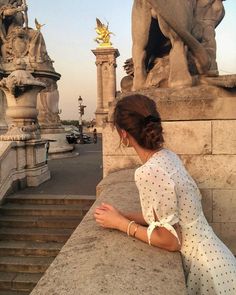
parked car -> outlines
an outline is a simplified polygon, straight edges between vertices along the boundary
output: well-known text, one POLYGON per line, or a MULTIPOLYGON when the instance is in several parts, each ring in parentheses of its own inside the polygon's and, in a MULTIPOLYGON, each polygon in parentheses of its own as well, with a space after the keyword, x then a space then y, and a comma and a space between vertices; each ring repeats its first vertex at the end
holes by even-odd
MULTIPOLYGON (((80 134, 76 132, 73 132, 73 133, 66 135, 66 138, 69 144, 74 144, 78 143, 79 144, 81 143, 80 134)), ((91 137, 89 135, 85 134, 83 134, 83 142, 84 144, 88 144, 92 143, 91 137)))
POLYGON ((77 142, 78 137, 77 136, 75 133, 71 133, 71 134, 66 135, 66 138, 69 144, 76 144, 77 142))
MULTIPOLYGON (((92 143, 92 140, 90 136, 86 134, 83 134, 83 142, 84 144, 88 144, 92 143)), ((80 136, 77 140, 77 143, 81 143, 80 136)))

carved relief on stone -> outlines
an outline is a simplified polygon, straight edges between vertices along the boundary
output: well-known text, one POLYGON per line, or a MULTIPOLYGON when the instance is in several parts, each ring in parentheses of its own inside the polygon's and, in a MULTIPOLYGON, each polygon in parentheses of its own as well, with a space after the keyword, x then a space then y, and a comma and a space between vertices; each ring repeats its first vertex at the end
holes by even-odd
POLYGON ((48 55, 44 39, 40 30, 35 30, 26 26, 24 26, 25 22, 25 14, 27 10, 27 6, 23 5, 22 0, 6 0, 4 1, 0 1, 0 28, 1 50, 1 57, 2 61, 3 69, 8 70, 14 70, 11 63, 16 59, 23 58, 28 68, 37 69, 41 69, 54 71, 51 59, 48 55))
POLYGON ((40 78, 40 81, 44 83, 47 87, 38 94, 37 104, 37 108, 39 112, 38 119, 39 122, 42 127, 49 126, 56 126, 60 125, 59 108, 59 93, 58 89, 57 84, 53 79, 47 78, 40 78))
POLYGON ((7 107, 6 114, 11 120, 11 124, 6 134, 0 137, 0 140, 5 140, 9 141, 18 140, 27 140, 37 138, 40 136, 38 123, 37 118, 38 112, 36 108, 36 101, 38 92, 42 90, 45 86, 45 84, 39 81, 32 76, 29 71, 21 70, 17 70, 13 72, 6 78, 2 79, 0 83, 0 87, 4 92, 6 96, 7 102, 7 107))

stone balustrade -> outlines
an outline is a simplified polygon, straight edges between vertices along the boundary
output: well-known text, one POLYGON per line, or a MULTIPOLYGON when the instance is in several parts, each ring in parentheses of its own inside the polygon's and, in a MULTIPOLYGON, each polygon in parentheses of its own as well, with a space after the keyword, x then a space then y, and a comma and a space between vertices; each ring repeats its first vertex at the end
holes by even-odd
POLYGON ((47 166, 45 162, 46 156, 45 142, 41 140, 33 140, 29 141, 20 141, 16 142, 10 141, 0 141, 0 204, 6 194, 10 191, 19 188, 23 188, 27 186, 37 186, 50 178, 50 173, 47 166))
POLYGON ((93 217, 93 212, 96 206, 102 202, 108 202, 116 206, 121 210, 126 210, 131 211, 140 209, 138 193, 134 181, 134 170, 130 169, 112 173, 101 181, 97 188, 98 199, 80 224, 47 271, 30 295, 38 295, 52 294, 63 295, 84 295, 107 294, 118 295, 125 294, 129 295, 146 294, 146 295, 157 294, 167 295, 171 294, 182 295, 186 294, 185 284, 181 258, 179 253, 168 252, 149 245, 128 236, 124 233, 114 230, 103 229, 97 225, 93 217))

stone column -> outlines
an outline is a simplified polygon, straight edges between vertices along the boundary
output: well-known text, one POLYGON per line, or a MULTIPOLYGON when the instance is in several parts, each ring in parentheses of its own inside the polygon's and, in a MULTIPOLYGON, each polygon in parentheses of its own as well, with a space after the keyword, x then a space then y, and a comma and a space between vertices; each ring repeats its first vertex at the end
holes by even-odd
POLYGON ((97 70, 97 110, 102 110, 103 108, 103 94, 102 71, 102 62, 96 62, 97 70))
POLYGON ((3 91, 0 90, 0 135, 5 133, 7 130, 8 129, 6 121, 6 109, 7 105, 5 96, 3 92, 3 91))
POLYGON ((119 55, 119 50, 111 47, 101 47, 103 48, 98 48, 92 51, 96 57, 97 73, 97 108, 95 113, 96 117, 96 123, 98 128, 103 126, 104 121, 107 121, 108 113, 109 103, 115 101, 116 91, 116 59, 119 55))

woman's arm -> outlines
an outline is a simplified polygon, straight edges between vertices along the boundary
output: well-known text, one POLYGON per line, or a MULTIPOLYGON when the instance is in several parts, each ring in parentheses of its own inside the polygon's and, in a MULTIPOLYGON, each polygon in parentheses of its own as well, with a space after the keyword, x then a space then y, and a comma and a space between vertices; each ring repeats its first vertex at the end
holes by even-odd
POLYGON ((127 213, 120 212, 121 214, 122 215, 129 220, 132 220, 139 224, 143 225, 147 225, 147 224, 143 216, 142 212, 125 212, 127 213))
MULTIPOLYGON (((127 233, 127 229, 131 221, 124 216, 116 209, 110 205, 106 204, 101 205, 103 206, 97 208, 94 215, 96 220, 98 224, 105 228, 110 228, 117 229, 123 232, 127 233)), ((151 245, 170 251, 179 251, 181 247, 176 237, 172 234, 166 229, 162 227, 158 227, 152 232, 151 239, 151 245)), ((148 243, 147 227, 141 225, 133 222, 130 226, 129 232, 130 236, 134 236, 140 240, 144 242, 148 243)), ((178 224, 174 225, 174 226, 178 235, 180 242, 181 240, 181 235, 178 224)))
MULTIPOLYGON (((176 237, 165 228, 163 227, 158 227, 153 230, 151 237, 151 245, 170 251, 178 251, 182 248, 178 241, 176 237)), ((136 223, 132 223, 130 226, 129 234, 134 237, 134 233, 136 238, 148 244, 147 227, 141 225, 136 223)), ((119 224, 118 225, 117 229, 121 231, 126 233, 130 220, 125 220, 119 224)), ((179 227, 179 224, 176 224, 172 227, 174 227, 178 235, 180 242, 181 240, 181 235, 179 227)))

